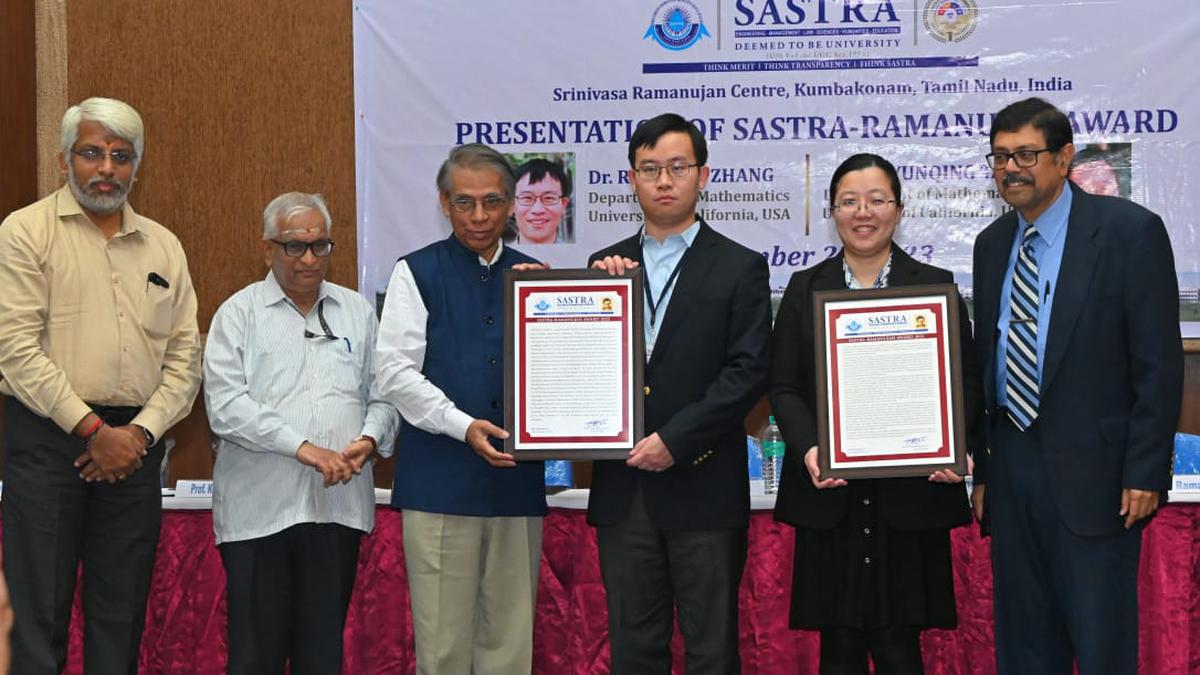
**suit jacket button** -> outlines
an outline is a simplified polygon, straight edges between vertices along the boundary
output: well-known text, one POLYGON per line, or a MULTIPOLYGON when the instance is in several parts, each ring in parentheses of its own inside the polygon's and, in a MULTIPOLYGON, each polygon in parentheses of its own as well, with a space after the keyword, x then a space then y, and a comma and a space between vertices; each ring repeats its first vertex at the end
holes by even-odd
POLYGON ((651 388, 649 385, 645 385, 643 391, 644 391, 644 395, 649 396, 651 392, 651 388))

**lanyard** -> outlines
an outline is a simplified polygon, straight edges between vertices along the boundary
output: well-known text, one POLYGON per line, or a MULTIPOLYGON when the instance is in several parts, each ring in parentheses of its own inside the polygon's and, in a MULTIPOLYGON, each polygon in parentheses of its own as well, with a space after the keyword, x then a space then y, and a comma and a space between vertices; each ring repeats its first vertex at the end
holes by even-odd
POLYGON ((317 311, 318 319, 324 335, 320 335, 313 333, 306 329, 303 334, 306 339, 317 338, 324 338, 328 340, 340 340, 345 343, 348 352, 352 352, 351 343, 350 339, 346 337, 338 337, 333 334, 326 321, 323 312, 323 307, 324 297, 318 302, 317 311))
POLYGON ((317 312, 320 325, 325 335, 317 335, 306 329, 304 336, 306 338, 311 338, 324 337, 325 339, 334 340, 340 339, 332 333, 323 315, 323 307, 324 297, 318 303, 317 312))
POLYGON ((650 324, 653 328, 656 324, 657 313, 667 293, 672 287, 675 280, 680 272, 681 268, 688 251, 690 251, 690 246, 680 258, 673 269, 658 297, 657 302, 653 297, 649 276, 648 274, 644 276, 643 283, 647 304, 650 310, 650 324))

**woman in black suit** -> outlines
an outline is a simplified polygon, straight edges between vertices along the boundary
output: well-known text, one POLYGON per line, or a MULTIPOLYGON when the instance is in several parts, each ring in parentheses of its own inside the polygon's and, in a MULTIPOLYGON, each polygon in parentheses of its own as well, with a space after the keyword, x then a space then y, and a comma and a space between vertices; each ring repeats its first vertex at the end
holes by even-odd
MULTIPOLYGON (((954 282, 951 272, 917 262, 892 242, 903 208, 899 178, 892 164, 878 155, 858 154, 846 159, 833 174, 830 190, 833 217, 844 251, 791 277, 774 326, 774 362, 769 394, 771 405, 788 447, 775 512, 776 519, 796 527, 790 626, 795 628, 821 631, 821 674, 867 674, 867 654, 871 654, 877 675, 923 673, 919 637, 922 628, 952 628, 956 625, 949 529, 970 522, 971 514, 962 478, 951 471, 938 471, 927 477, 853 480, 819 479, 817 461, 816 394, 812 292, 822 290, 866 288, 954 282)), ((971 331, 966 309, 959 298, 967 429, 969 439, 982 410, 979 372, 972 360, 971 331)))

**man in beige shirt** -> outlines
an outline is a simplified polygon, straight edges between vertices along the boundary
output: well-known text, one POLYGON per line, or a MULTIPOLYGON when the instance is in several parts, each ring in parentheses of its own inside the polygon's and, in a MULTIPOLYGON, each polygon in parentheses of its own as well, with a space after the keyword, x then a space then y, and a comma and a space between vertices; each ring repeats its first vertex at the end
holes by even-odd
POLYGON ((42 200, 11 214, 0 227, 0 393, 5 394, 3 529, 3 566, 9 582, 14 613, 13 672, 36 674, 61 672, 67 657, 67 634, 78 564, 83 563, 85 622, 84 656, 86 672, 135 673, 161 518, 159 469, 163 456, 162 435, 189 412, 200 382, 200 355, 195 296, 180 241, 161 225, 135 213, 126 200, 143 153, 143 126, 139 114, 124 102, 93 97, 67 110, 61 125, 60 162, 68 184, 42 200))

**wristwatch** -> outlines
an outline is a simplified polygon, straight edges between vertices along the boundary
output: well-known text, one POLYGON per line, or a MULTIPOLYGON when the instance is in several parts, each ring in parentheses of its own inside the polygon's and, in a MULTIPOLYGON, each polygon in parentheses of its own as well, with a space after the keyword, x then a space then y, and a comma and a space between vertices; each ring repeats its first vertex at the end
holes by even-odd
POLYGON ((150 432, 146 427, 139 425, 135 425, 142 430, 145 436, 146 440, 146 447, 149 448, 154 446, 156 440, 152 432, 150 432))

